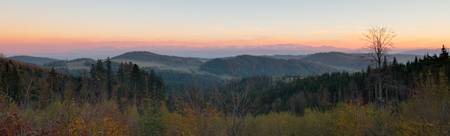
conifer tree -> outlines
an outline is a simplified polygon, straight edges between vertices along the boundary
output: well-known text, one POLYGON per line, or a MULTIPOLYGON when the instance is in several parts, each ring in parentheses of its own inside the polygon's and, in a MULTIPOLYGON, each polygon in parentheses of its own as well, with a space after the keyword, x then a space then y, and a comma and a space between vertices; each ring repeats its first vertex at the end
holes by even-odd
POLYGON ((111 99, 113 90, 113 75, 112 71, 111 62, 110 58, 108 57, 105 63, 106 63, 106 74, 107 94, 108 99, 111 99))
POLYGON ((397 66, 398 64, 396 57, 394 57, 393 60, 392 64, 393 66, 397 66))
POLYGON ((7 92, 6 92, 8 96, 10 96, 15 102, 20 103, 21 98, 22 94, 21 87, 21 82, 19 74, 16 67, 11 63, 13 65, 9 65, 12 67, 7 67, 8 69, 6 78, 7 80, 7 84, 6 84, 8 87, 6 89, 7 92))
POLYGON ((441 54, 439 55, 439 59, 442 61, 448 61, 449 59, 449 54, 446 49, 444 44, 443 46, 442 44, 441 54))
POLYGON ((55 92, 58 92, 58 85, 57 81, 58 82, 56 70, 53 67, 48 74, 47 81, 47 82, 49 86, 48 85, 49 95, 50 99, 52 100, 55 94, 58 94, 55 92))
POLYGON ((134 64, 132 68, 131 75, 131 79, 133 83, 133 90, 140 90, 144 89, 141 87, 143 87, 142 80, 142 76, 141 71, 138 65, 134 64))

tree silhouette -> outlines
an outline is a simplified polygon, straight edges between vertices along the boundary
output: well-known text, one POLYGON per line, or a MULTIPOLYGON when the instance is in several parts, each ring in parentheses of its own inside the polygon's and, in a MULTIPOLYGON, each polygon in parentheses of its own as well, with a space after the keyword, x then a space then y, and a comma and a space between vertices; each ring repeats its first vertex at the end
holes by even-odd
POLYGON ((111 99, 113 90, 113 74, 111 65, 111 61, 109 57, 108 57, 106 61, 105 60, 106 66, 106 77, 107 91, 108 99, 111 99))
POLYGON ((449 60, 449 54, 446 49, 445 46, 446 45, 442 45, 441 54, 439 55, 439 59, 443 61, 445 61, 449 60))
MULTIPOLYGON (((393 47, 393 43, 392 41, 395 36, 395 35, 392 31, 385 27, 372 27, 372 28, 368 30, 369 31, 363 34, 364 38, 368 43, 367 48, 371 50, 371 55, 376 63, 377 68, 381 68, 382 66, 383 60, 387 53, 388 53, 389 49, 393 47)), ((384 102, 382 92, 383 90, 382 79, 381 75, 382 74, 378 75, 376 88, 378 95, 378 99, 380 102, 384 102)))

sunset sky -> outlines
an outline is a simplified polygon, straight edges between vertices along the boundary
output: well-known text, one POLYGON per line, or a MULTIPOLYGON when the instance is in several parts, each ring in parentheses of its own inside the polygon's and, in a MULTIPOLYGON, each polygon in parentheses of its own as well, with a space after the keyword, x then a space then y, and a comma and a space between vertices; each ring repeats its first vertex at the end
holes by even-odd
POLYGON ((36 54, 70 52, 74 52, 92 49, 102 49, 106 48, 135 50, 140 49, 148 50, 157 49, 176 50, 180 52, 184 50, 203 49, 254 48, 285 44, 296 45, 305 45, 315 47, 325 46, 329 47, 358 49, 365 45, 360 35, 372 26, 385 26, 391 28, 397 35, 394 41, 396 48, 435 48, 450 41, 450 0, 381 0, 373 1, 351 0, 128 0, 0 0, 0 52, 13 55, 18 54, 36 54))

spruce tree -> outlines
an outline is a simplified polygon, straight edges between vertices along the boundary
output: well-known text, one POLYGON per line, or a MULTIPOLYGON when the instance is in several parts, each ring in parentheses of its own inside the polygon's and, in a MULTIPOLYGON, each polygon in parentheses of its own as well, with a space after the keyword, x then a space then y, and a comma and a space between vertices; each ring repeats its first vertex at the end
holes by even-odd
POLYGON ((398 64, 396 57, 394 57, 393 60, 392 64, 393 66, 397 66, 398 64))
POLYGON ((21 87, 21 82, 20 78, 19 73, 17 70, 18 68, 14 66, 14 64, 10 63, 13 64, 9 66, 11 66, 7 72, 6 80, 7 78, 7 84, 5 85, 9 86, 6 88, 7 92, 6 92, 8 96, 12 98, 15 102, 20 103, 22 94, 21 87))
POLYGON ((56 70, 53 67, 48 74, 47 80, 49 93, 49 98, 50 96, 51 100, 53 100, 54 94, 59 94, 57 93, 58 91, 58 86, 56 85, 58 85, 57 81, 58 82, 56 70))
POLYGON ((112 83, 113 85, 113 76, 110 58, 108 57, 105 63, 106 63, 106 75, 107 93, 108 93, 107 95, 108 99, 111 99, 112 95, 113 87, 112 83))
POLYGON ((416 64, 420 61, 418 61, 418 57, 416 56, 415 55, 414 64, 416 64))
POLYGON ((442 61, 448 61, 449 59, 449 54, 446 49, 444 44, 443 46, 442 44, 441 54, 439 55, 439 59, 442 61))

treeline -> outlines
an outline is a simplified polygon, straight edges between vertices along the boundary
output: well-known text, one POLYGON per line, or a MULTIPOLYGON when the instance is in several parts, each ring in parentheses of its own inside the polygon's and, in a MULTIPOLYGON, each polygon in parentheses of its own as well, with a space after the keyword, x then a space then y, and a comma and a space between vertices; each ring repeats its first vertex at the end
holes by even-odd
POLYGON ((107 60, 106 61, 98 60, 96 64, 92 65, 90 72, 90 77, 74 77, 61 74, 52 69, 45 69, 30 65, 2 58, 0 61, 0 94, 5 97, 8 101, 15 103, 20 106, 35 108, 44 108, 51 103, 57 101, 66 101, 78 103, 99 103, 104 101, 113 100, 123 107, 130 104, 138 105, 141 107, 148 107, 147 103, 157 103, 159 106, 164 97, 164 85, 162 79, 153 72, 148 73, 140 69, 137 65, 129 63, 121 63, 115 71, 111 66, 111 61, 107 60))
MULTIPOLYGON (((374 68, 368 67, 366 71, 353 73, 341 72, 323 74, 318 76, 274 78, 270 77, 258 77, 248 78, 231 83, 220 89, 221 94, 233 93, 248 94, 247 98, 252 108, 246 110, 251 110, 253 114, 287 111, 302 115, 305 108, 312 108, 320 110, 328 110, 343 102, 355 102, 365 104, 374 103, 380 105, 395 104, 408 99, 416 94, 415 90, 422 83, 430 80, 438 84, 443 80, 450 78, 450 63, 448 53, 444 47, 440 55, 426 55, 422 58, 417 58, 413 61, 403 64, 399 64, 395 58, 391 61, 385 59, 381 68, 374 68), (380 90, 378 88, 378 81, 382 82, 380 90)), ((445 82, 445 84, 449 84, 450 82, 445 82)))
POLYGON ((117 66, 111 65, 110 59, 99 60, 92 66, 88 77, 74 77, 61 74, 52 69, 45 69, 0 58, 0 134, 9 135, 149 135, 226 136, 253 135, 257 136, 300 135, 448 135, 450 128, 450 94, 449 90, 450 62, 447 52, 444 47, 441 54, 432 56, 427 55, 405 64, 385 60, 381 68, 368 68, 365 72, 348 73, 344 72, 305 77, 254 77, 230 82, 212 89, 206 88, 190 88, 166 93, 162 79, 153 72, 146 72, 133 63, 123 63, 117 66))
POLYGON ((369 68, 363 72, 349 73, 345 72, 324 74, 319 76, 273 78, 275 77, 261 77, 245 78, 211 90, 204 90, 196 88, 182 91, 169 97, 169 108, 172 112, 167 115, 169 119, 175 118, 181 122, 166 121, 168 135, 174 135, 187 133, 193 135, 278 135, 448 135, 450 128, 450 92, 449 88, 450 62, 447 52, 444 47, 440 55, 427 55, 405 64, 399 64, 395 59, 391 61, 385 60, 381 68, 369 68), (381 89, 378 89, 378 81, 381 81, 381 89), (180 127, 185 129, 174 129, 180 127))

